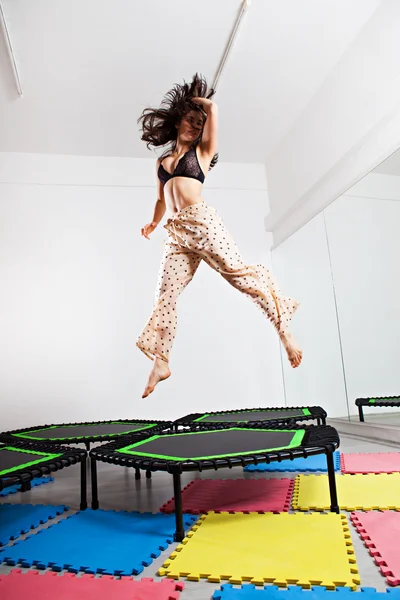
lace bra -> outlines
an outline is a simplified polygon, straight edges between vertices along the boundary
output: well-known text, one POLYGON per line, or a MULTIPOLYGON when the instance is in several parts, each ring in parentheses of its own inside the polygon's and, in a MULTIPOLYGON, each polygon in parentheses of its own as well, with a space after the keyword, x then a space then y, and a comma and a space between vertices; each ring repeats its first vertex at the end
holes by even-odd
POLYGON ((181 158, 175 168, 174 172, 171 175, 163 166, 161 162, 158 171, 158 176, 163 185, 171 179, 175 177, 182 177, 193 178, 204 184, 205 176, 200 166, 195 148, 190 148, 181 158))

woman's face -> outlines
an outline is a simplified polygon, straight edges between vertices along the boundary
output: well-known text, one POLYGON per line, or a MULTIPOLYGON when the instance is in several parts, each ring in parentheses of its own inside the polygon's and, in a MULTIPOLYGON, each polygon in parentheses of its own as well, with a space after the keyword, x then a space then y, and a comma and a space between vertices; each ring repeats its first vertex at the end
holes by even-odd
POLYGON ((194 143, 200 136, 202 132, 204 123, 204 119, 201 113, 197 111, 193 110, 187 114, 183 117, 178 127, 178 138, 183 142, 190 142, 194 143))

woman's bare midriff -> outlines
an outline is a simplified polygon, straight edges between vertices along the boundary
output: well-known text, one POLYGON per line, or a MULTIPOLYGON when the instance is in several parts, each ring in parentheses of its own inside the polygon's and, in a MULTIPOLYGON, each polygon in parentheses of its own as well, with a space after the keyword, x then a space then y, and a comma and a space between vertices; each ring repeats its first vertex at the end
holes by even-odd
POLYGON ((203 199, 201 195, 202 187, 202 183, 194 179, 186 177, 175 177, 167 182, 164 187, 164 195, 167 209, 171 214, 175 214, 189 206, 201 202, 203 199))

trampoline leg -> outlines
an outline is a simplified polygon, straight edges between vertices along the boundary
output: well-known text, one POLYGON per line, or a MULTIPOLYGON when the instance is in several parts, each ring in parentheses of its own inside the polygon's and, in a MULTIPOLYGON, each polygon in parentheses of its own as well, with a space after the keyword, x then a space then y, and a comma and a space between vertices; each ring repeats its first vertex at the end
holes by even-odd
POLYGON ((135 478, 136 480, 140 480, 141 478, 141 473, 139 468, 135 468, 135 478))
POLYGON ((21 484, 21 486, 20 491, 23 492, 30 491, 31 489, 31 483, 32 482, 28 481, 21 484))
POLYGON ((90 449, 90 442, 85 442, 86 449, 89 453, 90 449))
POLYGON ((91 457, 91 480, 92 502, 92 509, 95 510, 99 508, 98 494, 97 475, 97 464, 95 458, 91 457))
POLYGON ((86 455, 81 461, 81 495, 80 510, 86 510, 87 506, 87 462, 86 455))
POLYGON ((358 407, 359 414, 359 418, 360 422, 364 422, 364 419, 363 408, 360 404, 358 407))
POLYGON ((319 418, 317 418, 317 424, 318 426, 321 425, 321 419, 319 418))
POLYGON ((151 471, 148 471, 147 469, 146 474, 146 478, 149 479, 153 476, 152 475, 151 471))
POLYGON ((174 540, 180 542, 184 539, 185 535, 183 524, 182 500, 181 489, 181 479, 180 474, 173 474, 174 494, 175 508, 176 530, 174 540))
POLYGON ((340 510, 338 504, 336 483, 333 456, 333 452, 329 451, 326 456, 327 458, 327 462, 328 474, 330 493, 331 504, 330 511, 339 514, 340 510))

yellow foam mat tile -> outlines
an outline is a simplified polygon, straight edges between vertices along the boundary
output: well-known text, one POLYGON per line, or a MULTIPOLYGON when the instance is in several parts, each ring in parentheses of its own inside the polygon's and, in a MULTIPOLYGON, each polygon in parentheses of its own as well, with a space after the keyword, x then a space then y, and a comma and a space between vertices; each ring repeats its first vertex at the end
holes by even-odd
POLYGON ((177 579, 181 577, 196 581, 206 577, 211 583, 226 580, 233 584, 240 584, 247 581, 257 585, 271 583, 283 587, 293 583, 307 589, 314 585, 326 586, 330 590, 339 586, 346 586, 355 589, 360 582, 346 515, 337 514, 271 513, 218 513, 210 512, 200 518, 188 534, 159 571, 159 575, 177 579))
MULTIPOLYGON (((347 511, 380 509, 385 510, 396 509, 400 510, 400 472, 390 474, 378 474, 336 475, 336 481, 339 508, 347 511)), ((295 482, 292 504, 294 510, 329 510, 330 506, 328 475, 297 475, 295 482)))

